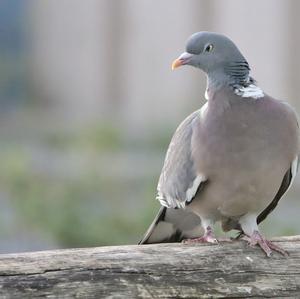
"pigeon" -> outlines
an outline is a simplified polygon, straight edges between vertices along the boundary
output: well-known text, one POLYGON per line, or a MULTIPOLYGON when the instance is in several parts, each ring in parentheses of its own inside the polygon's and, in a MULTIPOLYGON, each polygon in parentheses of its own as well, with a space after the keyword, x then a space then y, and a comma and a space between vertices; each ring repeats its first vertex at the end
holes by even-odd
POLYGON ((227 37, 221 34, 210 32, 196 32, 188 39, 185 52, 173 62, 172 69, 187 65, 201 70, 207 75, 206 102, 201 108, 190 115, 180 124, 173 136, 167 152, 157 188, 157 198, 161 205, 159 212, 152 224, 139 244, 143 244, 184 241, 188 243, 219 242, 214 233, 214 223, 221 222, 223 231, 237 230, 240 237, 253 247, 257 245, 270 257, 274 250, 286 256, 287 252, 264 237, 258 226, 273 210, 291 185, 297 172, 299 151, 299 129, 296 112, 287 102, 275 99, 265 93, 251 76, 249 64, 236 45, 227 37))

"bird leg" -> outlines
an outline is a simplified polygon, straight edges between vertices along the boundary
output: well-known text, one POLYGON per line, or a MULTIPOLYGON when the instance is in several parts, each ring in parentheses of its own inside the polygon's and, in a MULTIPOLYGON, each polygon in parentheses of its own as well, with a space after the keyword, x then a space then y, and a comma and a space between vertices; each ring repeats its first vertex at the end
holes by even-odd
POLYGON ((218 243, 217 239, 215 237, 213 230, 211 226, 207 226, 205 229, 205 232, 203 236, 197 238, 187 239, 183 240, 183 243, 189 243, 187 244, 196 243, 218 243))
POLYGON ((285 256, 288 256, 288 252, 276 245, 270 241, 265 239, 260 233, 259 231, 255 230, 253 232, 251 236, 244 235, 241 239, 247 241, 250 246, 253 247, 257 245, 263 250, 268 257, 270 257, 272 253, 272 250, 277 252, 285 256))

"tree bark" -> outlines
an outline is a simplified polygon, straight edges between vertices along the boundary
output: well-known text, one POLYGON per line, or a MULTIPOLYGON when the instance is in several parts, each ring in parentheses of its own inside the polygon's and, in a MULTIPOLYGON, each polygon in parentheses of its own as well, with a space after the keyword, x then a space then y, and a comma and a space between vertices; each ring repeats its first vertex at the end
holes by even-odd
POLYGON ((286 258, 276 253, 268 259, 258 247, 253 248, 248 246, 244 241, 225 242, 214 245, 184 244, 168 244, 121 246, 62 250, 0 255, 0 298, 107 298, 277 298, 300 298, 300 236, 276 238, 276 243, 288 251, 291 255, 286 258))

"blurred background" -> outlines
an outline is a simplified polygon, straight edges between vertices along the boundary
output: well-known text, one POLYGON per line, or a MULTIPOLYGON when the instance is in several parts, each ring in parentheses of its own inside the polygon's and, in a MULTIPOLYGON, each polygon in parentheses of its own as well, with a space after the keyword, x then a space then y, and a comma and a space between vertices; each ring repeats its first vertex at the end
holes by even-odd
MULTIPOLYGON (((59 0, 0 0, 0 252, 13 252, 42 249, 136 243, 148 227, 159 207, 155 199, 156 186, 168 144, 176 127, 186 116, 204 103, 205 75, 189 67, 172 72, 170 67, 172 60, 182 53, 187 37, 196 31, 209 30, 226 34, 236 42, 252 66, 252 73, 266 93, 289 102, 300 112, 299 49, 300 45, 299 22, 300 1, 291 0, 254 0, 250 1, 232 0, 221 1, 177 0, 154 1, 148 0, 59 0)), ((267 236, 299 234, 300 188, 300 175, 295 184, 262 227, 267 236)))

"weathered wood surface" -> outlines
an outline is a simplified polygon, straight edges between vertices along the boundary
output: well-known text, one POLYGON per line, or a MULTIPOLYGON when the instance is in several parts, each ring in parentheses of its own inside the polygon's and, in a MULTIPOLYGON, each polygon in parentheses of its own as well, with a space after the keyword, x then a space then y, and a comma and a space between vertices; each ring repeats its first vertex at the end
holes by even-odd
POLYGON ((50 251, 15 254, 0 255, 0 298, 124 298, 259 298, 300 298, 300 236, 278 238, 278 243, 291 254, 288 259, 275 253, 271 258, 266 258, 259 248, 251 248, 242 241, 214 245, 170 244, 122 246, 50 251))

